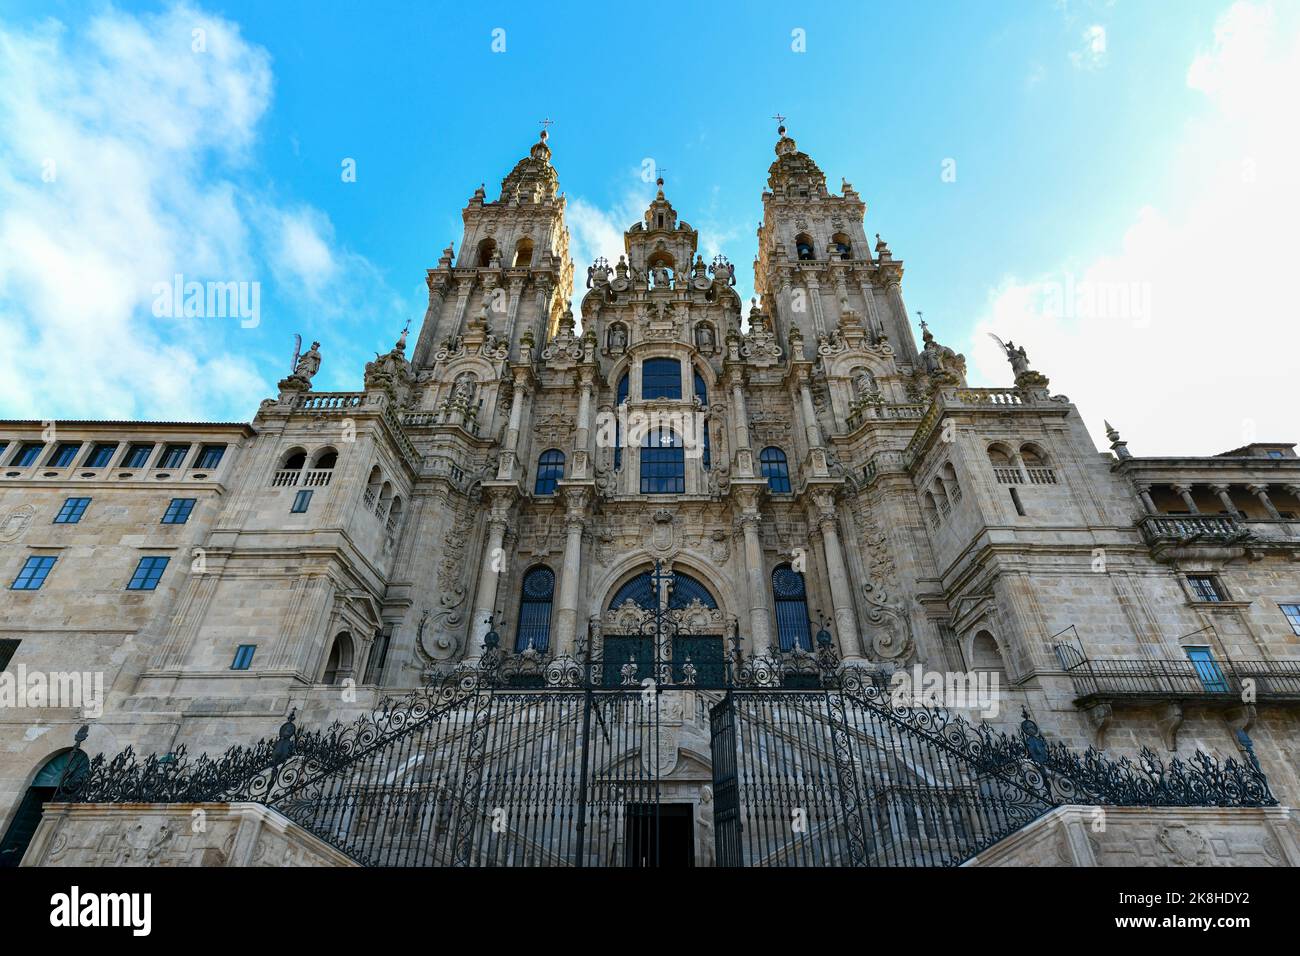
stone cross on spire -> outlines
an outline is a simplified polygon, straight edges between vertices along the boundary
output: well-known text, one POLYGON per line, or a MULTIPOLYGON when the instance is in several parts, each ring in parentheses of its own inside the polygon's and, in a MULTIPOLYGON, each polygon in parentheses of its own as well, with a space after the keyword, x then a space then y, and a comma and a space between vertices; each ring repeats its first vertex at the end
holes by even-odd
POLYGON ((542 128, 540 135, 540 139, 543 141, 547 140, 549 136, 548 129, 549 126, 554 124, 554 121, 550 120, 548 116, 539 122, 542 128))

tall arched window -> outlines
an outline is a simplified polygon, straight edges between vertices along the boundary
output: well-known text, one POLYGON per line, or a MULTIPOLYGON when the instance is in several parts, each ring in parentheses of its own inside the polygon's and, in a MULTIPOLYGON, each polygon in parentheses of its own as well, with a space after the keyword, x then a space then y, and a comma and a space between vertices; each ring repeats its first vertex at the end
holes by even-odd
POLYGON ((683 443, 669 428, 655 428, 648 431, 643 441, 640 453, 640 489, 642 494, 684 494, 685 458, 683 443))
POLYGON ((833 251, 843 260, 848 260, 852 259, 852 252, 850 240, 848 236, 842 233, 836 233, 832 238, 831 243, 833 251))
POLYGON ((490 266, 492 258, 496 251, 496 245, 495 241, 489 238, 481 241, 478 246, 477 251, 477 265, 481 268, 485 268, 490 266))
POLYGON ((533 246, 532 241, 526 238, 520 240, 516 247, 516 252, 515 259, 513 264, 515 268, 526 268, 530 266, 533 256, 533 246))
POLYGON ((334 639, 323 676, 323 683, 332 685, 347 677, 351 676, 353 665, 353 644, 350 635, 346 632, 342 632, 334 639))
POLYGON ((515 641, 515 652, 521 653, 531 647, 539 653, 545 653, 549 646, 549 631, 555 579, 553 571, 546 567, 540 566, 529 570, 522 581, 521 598, 515 641))
POLYGON ((43 805, 54 798, 56 790, 67 772, 67 781, 72 782, 89 768, 89 760, 81 750, 67 750, 48 759, 36 775, 15 812, 0 844, 0 868, 17 867, 29 845, 41 818, 43 805))
POLYGON ((551 449, 542 453, 539 458, 535 482, 534 494, 539 496, 546 495, 551 495, 556 492, 557 482, 563 478, 565 459, 564 453, 557 449, 551 449))
POLYGON ((774 595, 779 647, 783 651, 791 651, 797 645, 808 651, 812 651, 812 641, 809 620, 804 576, 787 564, 782 564, 773 569, 772 586, 774 595))
POLYGON ((770 491, 777 493, 791 493, 787 459, 785 453, 779 448, 772 445, 763 449, 760 454, 760 468, 761 476, 767 479, 770 491))
MULTIPOLYGON (((668 605, 670 609, 683 609, 697 599, 707 608, 718 608, 717 602, 707 587, 697 579, 683 571, 672 571, 668 605)), ((629 599, 645 610, 655 610, 658 604, 650 570, 646 570, 628 581, 617 590, 609 604, 609 610, 616 610, 629 599)))
POLYGON ((652 358, 644 361, 642 365, 642 399, 664 398, 681 400, 682 395, 681 365, 678 359, 664 358, 652 358))
POLYGON ((797 258, 800 260, 811 260, 815 259, 813 242, 812 238, 806 234, 800 233, 795 240, 797 258))

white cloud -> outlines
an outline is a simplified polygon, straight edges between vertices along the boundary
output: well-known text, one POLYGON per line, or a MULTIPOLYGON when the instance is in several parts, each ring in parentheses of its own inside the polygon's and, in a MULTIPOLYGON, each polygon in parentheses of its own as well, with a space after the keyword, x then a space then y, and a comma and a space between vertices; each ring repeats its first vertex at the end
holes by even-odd
POLYGON ((155 287, 181 273, 188 281, 262 283, 263 308, 270 288, 305 292, 321 320, 340 317, 357 296, 348 292, 359 274, 374 278, 364 259, 337 248, 328 217, 307 206, 279 207, 250 160, 261 120, 270 106, 273 81, 269 54, 242 38, 237 25, 185 5, 139 18, 113 9, 71 28, 51 19, 27 31, 0 25, 0 293, 0 417, 197 418, 251 415, 258 397, 272 393, 275 372, 265 375, 248 355, 253 335, 232 318, 157 318, 153 309, 155 287))
POLYGON ((1099 69, 1105 65, 1107 52, 1107 32, 1104 26, 1097 24, 1091 24, 1083 32, 1079 49, 1069 54, 1070 61, 1076 68, 1085 69, 1099 69))
POLYGON ((1183 198, 1166 209, 1150 205, 1138 209, 1118 248, 1079 268, 1065 262, 1051 274, 1032 278, 1009 276, 994 291, 970 343, 973 377, 995 385, 1009 382, 1011 371, 986 332, 1026 345, 1032 363, 1079 406, 1095 439, 1104 447, 1103 416, 1119 427, 1135 454, 1215 454, 1251 441, 1297 441, 1295 384, 1300 368, 1300 316, 1292 283, 1295 267, 1294 223, 1300 220, 1300 183, 1292 169, 1300 146, 1293 96, 1300 85, 1300 32, 1281 30, 1268 8, 1238 2, 1219 19, 1212 48, 1195 59, 1187 73, 1187 86, 1207 96, 1205 114, 1188 126, 1182 143, 1167 164, 1183 198))

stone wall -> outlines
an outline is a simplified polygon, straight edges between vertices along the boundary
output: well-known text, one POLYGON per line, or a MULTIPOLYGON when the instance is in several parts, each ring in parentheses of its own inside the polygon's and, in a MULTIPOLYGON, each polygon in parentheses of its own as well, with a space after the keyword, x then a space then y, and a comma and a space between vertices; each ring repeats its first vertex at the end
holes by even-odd
POLYGON ((309 866, 356 866, 352 860, 269 808, 256 803, 214 803, 206 804, 48 804, 22 866, 133 866, 145 867, 214 866, 300 867, 309 866))
POLYGON ((1178 866, 1300 866, 1300 813, 1285 807, 1252 809, 1108 807, 1071 805, 1058 808, 967 862, 966 866, 1024 867, 1029 866, 1173 867, 1178 866))

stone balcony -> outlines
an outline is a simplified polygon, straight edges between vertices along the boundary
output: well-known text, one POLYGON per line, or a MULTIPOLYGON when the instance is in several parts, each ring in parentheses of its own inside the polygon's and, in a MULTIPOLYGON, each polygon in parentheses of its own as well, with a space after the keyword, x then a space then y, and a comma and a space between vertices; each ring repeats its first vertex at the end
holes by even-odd
POLYGON ((1201 515, 1148 515, 1139 520, 1139 527, 1145 542, 1152 547, 1166 543, 1189 544, 1200 542, 1216 544, 1234 544, 1246 540, 1251 534, 1236 518, 1229 516, 1201 515))

